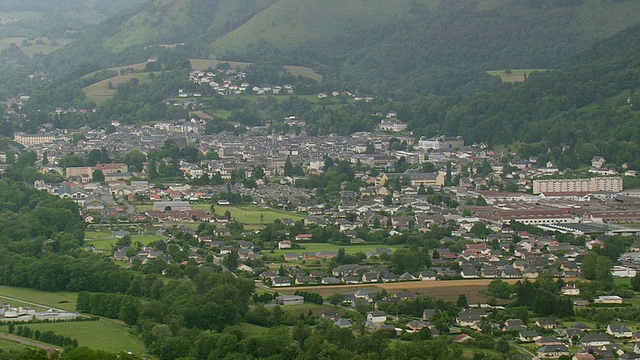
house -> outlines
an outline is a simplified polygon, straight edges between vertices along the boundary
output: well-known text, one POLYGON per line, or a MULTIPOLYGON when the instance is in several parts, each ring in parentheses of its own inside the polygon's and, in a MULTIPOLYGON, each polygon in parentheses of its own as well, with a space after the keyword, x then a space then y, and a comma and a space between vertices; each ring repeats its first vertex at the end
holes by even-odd
POLYGON ((424 271, 420 272, 419 277, 420 280, 423 281, 435 281, 436 279, 436 274, 434 271, 428 270, 430 271, 424 271))
POLYGON ((295 241, 311 241, 313 236, 312 234, 300 234, 295 237, 295 241))
POLYGON ((430 324, 429 323, 419 320, 411 320, 404 326, 408 329, 412 331, 418 331, 428 326, 430 324))
POLYGON ((352 324, 350 320, 349 319, 341 318, 334 322, 334 324, 341 328, 347 328, 352 326, 352 324))
POLYGON ((535 341, 536 346, 555 345, 561 345, 563 344, 558 338, 550 336, 543 336, 545 337, 540 337, 536 340, 535 341))
POLYGON ((580 295, 580 289, 574 284, 570 284, 572 285, 567 285, 562 287, 561 290, 561 294, 567 296, 576 296, 580 295))
POLYGON ((465 309, 458 313, 456 320, 458 325, 463 326, 472 327, 476 325, 480 322, 482 317, 487 315, 482 310, 478 309, 465 309))
POLYGON ((272 285, 275 287, 284 287, 291 286, 291 279, 287 277, 275 277, 272 281, 272 285))
POLYGON ((463 343, 465 342, 474 340, 474 338, 466 334, 462 334, 457 336, 456 336, 453 341, 457 343, 463 343))
POLYGON ((558 358, 562 356, 571 356, 569 349, 564 345, 546 345, 539 348, 537 353, 539 358, 558 358))
POLYGON ((367 314, 367 321, 376 324, 380 324, 384 323, 387 319, 386 315, 387 314, 382 311, 372 311, 368 313, 367 314))
POLYGON ((550 330, 552 329, 556 329, 557 325, 557 323, 555 319, 551 318, 541 318, 536 321, 535 325, 544 329, 550 330))
POLYGON ((519 340, 523 342, 531 342, 535 341, 541 337, 538 334, 535 330, 524 330, 519 332, 518 339, 519 340))
POLYGON ((294 253, 284 254, 284 260, 287 261, 295 261, 299 259, 299 255, 294 253))
POLYGON ((598 346, 607 345, 611 343, 609 337, 605 334, 597 333, 595 334, 589 334, 584 336, 580 341, 580 343, 584 346, 598 346))
POLYGON ((606 333, 617 338, 630 338, 633 336, 633 332, 627 327, 623 325, 609 325, 607 328, 606 333))
POLYGON ((276 302, 277 304, 283 306, 296 305, 303 304, 305 299, 301 296, 295 295, 281 295, 277 297, 276 298, 276 302))
POLYGON ((291 242, 287 240, 283 240, 285 241, 280 241, 278 244, 278 248, 279 250, 286 249, 290 249, 292 246, 291 242))

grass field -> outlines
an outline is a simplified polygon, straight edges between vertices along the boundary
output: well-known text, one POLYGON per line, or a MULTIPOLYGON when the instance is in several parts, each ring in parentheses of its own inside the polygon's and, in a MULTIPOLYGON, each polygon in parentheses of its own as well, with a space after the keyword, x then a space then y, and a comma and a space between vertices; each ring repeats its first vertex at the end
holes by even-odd
POLYGON ((385 247, 394 251, 401 247, 399 246, 389 246, 377 244, 348 245, 339 245, 324 243, 301 243, 300 245, 304 249, 294 249, 274 250, 274 254, 268 252, 267 256, 290 254, 294 253, 301 255, 305 252, 309 252, 330 251, 337 252, 340 248, 344 248, 346 254, 352 254, 358 252, 366 253, 368 251, 374 250, 377 248, 385 247))
POLYGON ((96 102, 96 104, 100 105, 112 97, 116 93, 115 87, 119 84, 124 83, 136 77, 141 83, 150 82, 149 73, 135 73, 137 74, 120 75, 100 81, 85 88, 83 90, 88 100, 96 102), (109 83, 111 83, 113 88, 109 90, 109 83))
POLYGON ((223 214, 228 210, 231 214, 232 218, 241 223, 246 224, 253 225, 273 223, 274 220, 279 219, 289 218, 295 221, 304 219, 306 216, 290 212, 281 211, 273 209, 266 209, 254 205, 232 206, 221 206, 219 205, 215 207, 217 214, 223 214))
POLYGON ((22 37, 14 37, 12 38, 8 38, 0 39, 0 50, 8 47, 12 44, 16 44, 25 54, 30 57, 37 53, 41 53, 45 55, 63 47, 72 41, 64 38, 56 39, 53 42, 45 37, 30 39, 22 37), (23 40, 27 40, 29 44, 28 46, 23 46, 23 40), (36 44, 36 41, 43 42, 40 44, 36 44))
MULTIPOLYGON (((0 286, 0 295, 6 296, 29 302, 40 304, 51 307, 59 308, 70 311, 75 311, 77 293, 71 292, 46 292, 32 289, 4 286, 0 286)), ((3 300, 3 301, 11 303, 11 300, 3 300)))
POLYGON ((500 76, 503 82, 511 82, 509 83, 517 82, 521 82, 525 81, 525 75, 527 76, 533 72, 542 72, 546 69, 511 69, 509 74, 504 70, 499 70, 487 71, 488 75, 500 76))
POLYGON ((2 349, 6 351, 21 351, 31 347, 29 347, 25 345, 10 341, 2 339, 0 339, 0 349, 2 349))
POLYGON ((132 337, 127 332, 123 326, 111 321, 102 319, 98 321, 76 322, 41 324, 32 324, 28 325, 32 330, 49 331, 78 340, 79 346, 84 346, 94 349, 113 353, 117 353, 121 351, 130 351, 136 354, 142 354, 141 345, 132 337))
MULTIPOLYGON (((215 205, 216 213, 221 215, 228 211, 231 213, 232 218, 241 223, 247 225, 256 225, 272 223, 276 219, 290 218, 294 221, 300 220, 305 218, 304 215, 272 209, 267 209, 254 205, 244 205, 240 206, 226 205, 215 205), (262 216, 262 223, 261 220, 261 214, 262 216)), ((201 203, 199 204, 192 204, 191 209, 209 211, 211 205, 201 203)), ((153 206, 154 205, 136 205, 136 211, 140 212, 152 210, 153 206)))
MULTIPOLYGON (((111 251, 112 247, 116 245, 119 239, 113 238, 104 238, 99 240, 87 240, 86 243, 88 245, 92 245, 98 250, 107 251, 111 251)), ((152 242, 163 239, 163 238, 159 236, 149 235, 132 235, 132 243, 140 242, 145 246, 152 242)))

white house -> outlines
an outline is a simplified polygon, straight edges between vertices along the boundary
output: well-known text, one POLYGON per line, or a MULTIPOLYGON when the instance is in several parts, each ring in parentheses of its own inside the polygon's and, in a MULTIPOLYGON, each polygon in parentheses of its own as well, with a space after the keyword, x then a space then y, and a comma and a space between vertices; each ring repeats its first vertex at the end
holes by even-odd
POLYGON ((367 321, 369 321, 375 324, 380 324, 385 322, 386 320, 386 315, 387 314, 382 311, 372 311, 368 313, 367 314, 367 321))
POLYGON ((617 338, 630 338, 633 336, 633 332, 630 329, 623 325, 609 325, 607 328, 606 333, 617 338))

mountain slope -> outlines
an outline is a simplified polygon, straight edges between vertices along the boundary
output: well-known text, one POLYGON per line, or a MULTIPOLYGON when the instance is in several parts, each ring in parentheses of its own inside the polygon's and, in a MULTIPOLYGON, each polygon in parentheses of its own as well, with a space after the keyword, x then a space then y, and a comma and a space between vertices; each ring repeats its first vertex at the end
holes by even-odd
POLYGON ((469 142, 483 142, 491 144, 511 145, 515 143, 526 143, 521 154, 526 157, 533 155, 539 156, 542 164, 549 160, 555 160, 561 168, 586 166, 594 155, 604 156, 608 162, 619 164, 627 163, 631 168, 640 169, 640 129, 637 125, 640 120, 640 59, 637 55, 640 51, 640 25, 636 25, 572 58, 572 64, 561 70, 530 74, 527 80, 510 90, 491 94, 481 94, 474 97, 420 100, 406 104, 398 113, 401 118, 407 120, 416 133, 430 136, 439 134, 462 135, 469 142))

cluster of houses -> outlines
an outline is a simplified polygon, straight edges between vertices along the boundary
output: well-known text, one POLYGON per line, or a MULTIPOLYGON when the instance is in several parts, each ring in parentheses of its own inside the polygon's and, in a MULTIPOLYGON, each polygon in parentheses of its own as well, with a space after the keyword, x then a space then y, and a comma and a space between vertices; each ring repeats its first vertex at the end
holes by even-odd
MULTIPOLYGON (((489 323, 488 325, 495 329, 499 329, 503 332, 514 334, 516 341, 525 344, 534 344, 537 349, 537 358, 557 358, 565 356, 580 360, 611 359, 640 359, 640 346, 637 342, 640 338, 640 332, 635 332, 623 324, 610 324, 606 326, 606 330, 591 328, 584 323, 579 322, 566 326, 562 326, 553 318, 538 318, 533 325, 527 325, 522 319, 507 319, 503 324, 489 323), (632 347, 632 351, 627 350, 632 347)), ((481 324, 489 315, 489 309, 481 307, 460 310, 455 322, 462 327, 468 327, 482 332, 481 324)))
MULTIPOLYGON (((294 94, 294 88, 291 84, 260 86, 253 86, 245 81, 246 75, 245 71, 238 71, 234 69, 221 70, 219 69, 210 69, 206 71, 195 70, 191 71, 189 77, 192 82, 199 85, 208 84, 220 95, 237 95, 250 93, 261 95, 270 94, 279 95, 294 94)), ((187 93, 184 89, 180 89, 178 95, 179 98, 194 97, 201 97, 202 93, 187 93)))

